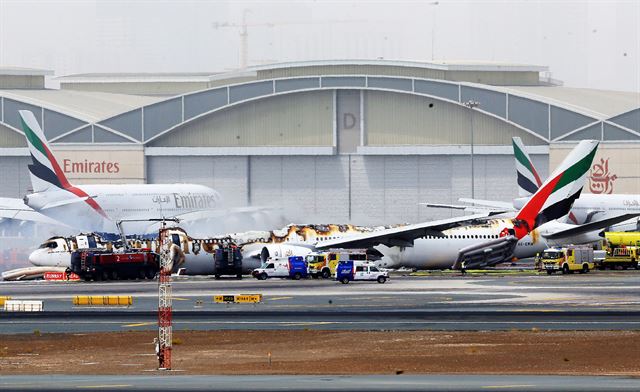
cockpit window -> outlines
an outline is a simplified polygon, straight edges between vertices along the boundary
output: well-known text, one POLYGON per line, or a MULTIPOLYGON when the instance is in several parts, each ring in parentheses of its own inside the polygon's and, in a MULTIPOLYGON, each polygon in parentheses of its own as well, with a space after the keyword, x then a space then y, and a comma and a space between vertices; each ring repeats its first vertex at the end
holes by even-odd
POLYGON ((48 248, 49 249, 53 249, 57 248, 58 245, 57 242, 53 241, 49 242, 46 242, 40 245, 39 249, 44 249, 48 248))

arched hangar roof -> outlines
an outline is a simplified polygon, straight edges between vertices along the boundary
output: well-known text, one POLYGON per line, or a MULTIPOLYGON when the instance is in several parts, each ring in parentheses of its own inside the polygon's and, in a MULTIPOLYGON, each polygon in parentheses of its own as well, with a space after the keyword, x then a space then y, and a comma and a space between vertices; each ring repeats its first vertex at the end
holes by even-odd
MULTIPOLYGON (((353 90, 390 92, 420 96, 462 106, 469 100, 481 103, 475 110, 521 129, 545 142, 569 141, 587 138, 640 141, 640 102, 627 98, 614 108, 595 110, 591 105, 579 106, 580 99, 571 102, 560 93, 559 87, 501 87, 470 83, 402 76, 362 75, 311 75, 266 79, 211 88, 167 98, 126 96, 119 109, 91 116, 86 114, 80 106, 76 111, 47 100, 0 90, 0 125, 20 133, 17 110, 30 109, 39 117, 47 136, 54 143, 128 143, 145 145, 166 134, 179 131, 182 126, 205 116, 248 103, 296 93, 327 90, 353 90)), ((85 96, 95 97, 93 92, 85 96)))

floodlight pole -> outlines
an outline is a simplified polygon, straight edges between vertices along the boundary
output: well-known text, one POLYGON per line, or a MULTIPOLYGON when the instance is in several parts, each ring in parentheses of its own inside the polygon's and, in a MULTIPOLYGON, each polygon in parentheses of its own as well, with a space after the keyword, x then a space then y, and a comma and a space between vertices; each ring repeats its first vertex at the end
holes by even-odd
POLYGON ((436 14, 437 6, 439 5, 439 1, 435 1, 428 3, 429 6, 433 6, 434 8, 432 15, 431 37, 431 58, 432 62, 434 60, 435 44, 435 32, 436 14))
POLYGON ((475 198, 474 163, 474 111, 473 109, 480 106, 479 101, 469 100, 463 103, 466 107, 470 109, 470 147, 471 169, 471 198, 473 199, 475 198))

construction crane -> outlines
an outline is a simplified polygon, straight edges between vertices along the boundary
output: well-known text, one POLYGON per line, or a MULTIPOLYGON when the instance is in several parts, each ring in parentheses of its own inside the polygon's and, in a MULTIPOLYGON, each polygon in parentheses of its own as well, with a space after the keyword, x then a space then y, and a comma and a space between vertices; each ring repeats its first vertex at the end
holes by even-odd
POLYGON ((290 25, 301 25, 324 24, 349 23, 354 23, 369 22, 365 20, 331 20, 315 22, 280 22, 274 23, 270 22, 254 23, 248 23, 248 16, 251 12, 251 10, 244 8, 242 16, 242 23, 213 22, 211 26, 215 29, 224 28, 239 28, 240 44, 241 46, 239 64, 240 69, 244 69, 247 68, 249 59, 249 27, 267 27, 272 28, 277 26, 290 25))

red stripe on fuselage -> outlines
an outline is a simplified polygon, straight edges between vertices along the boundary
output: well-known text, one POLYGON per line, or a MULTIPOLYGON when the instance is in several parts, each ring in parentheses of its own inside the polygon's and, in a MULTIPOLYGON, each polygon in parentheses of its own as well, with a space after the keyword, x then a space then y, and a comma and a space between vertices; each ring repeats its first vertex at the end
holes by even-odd
POLYGON ((43 147, 46 151, 47 157, 53 168, 55 173, 64 189, 81 198, 87 197, 89 198, 84 201, 97 212, 106 219, 108 219, 108 217, 104 211, 95 200, 90 197, 87 193, 80 189, 70 184, 67 179, 63 172, 57 163, 52 153, 48 148, 46 144, 42 143, 43 147))

